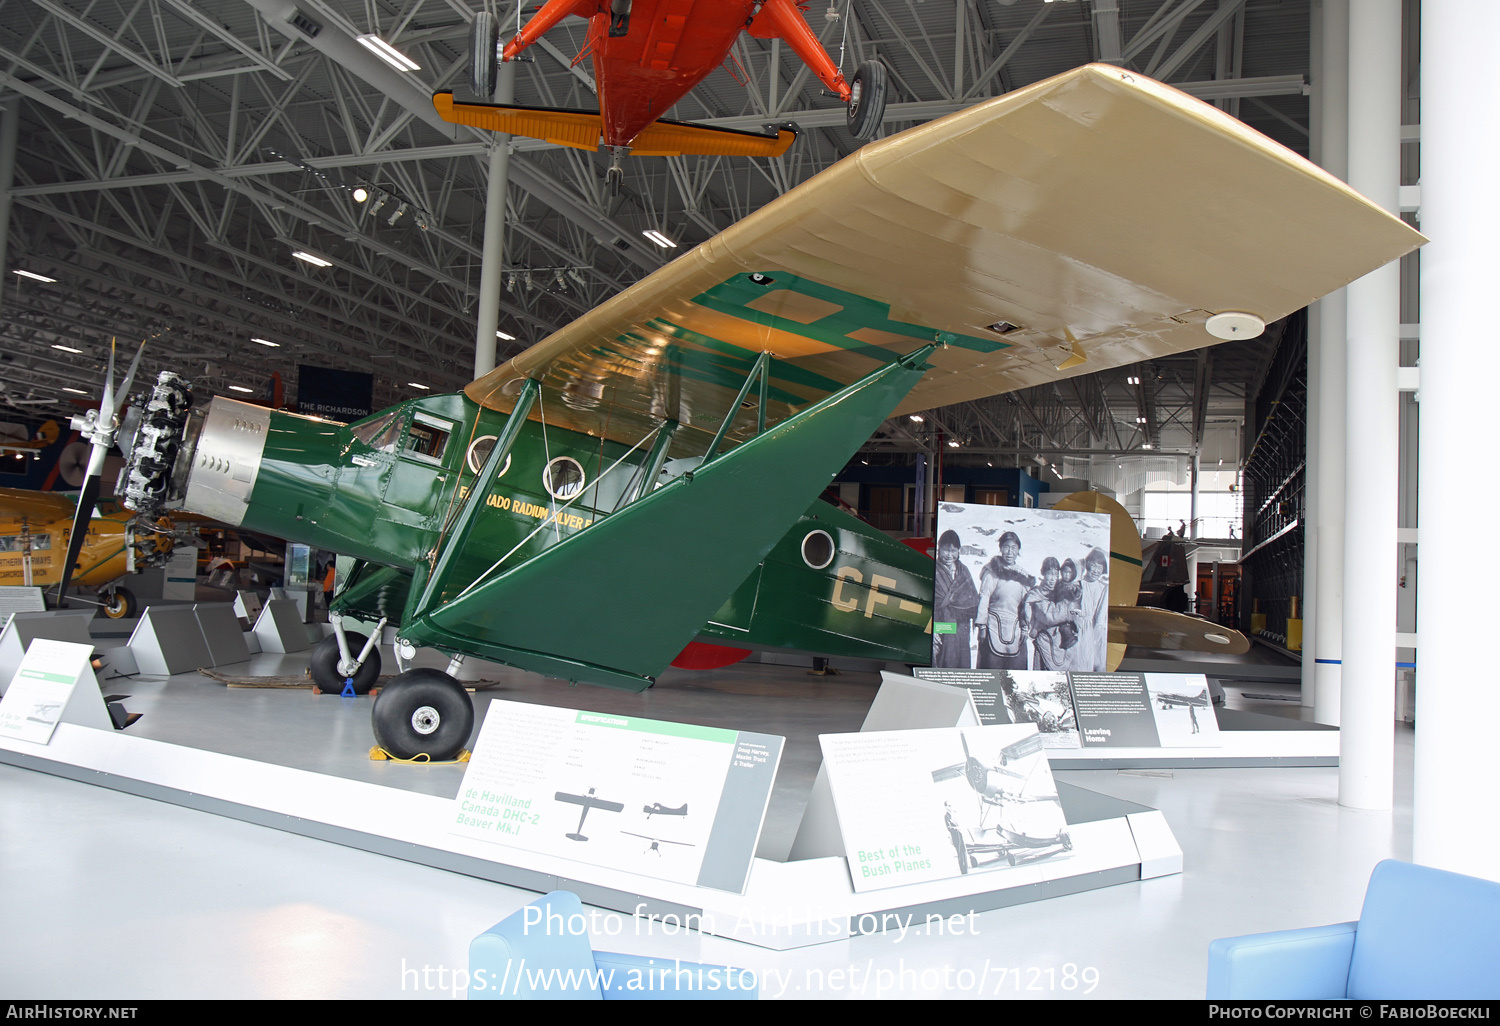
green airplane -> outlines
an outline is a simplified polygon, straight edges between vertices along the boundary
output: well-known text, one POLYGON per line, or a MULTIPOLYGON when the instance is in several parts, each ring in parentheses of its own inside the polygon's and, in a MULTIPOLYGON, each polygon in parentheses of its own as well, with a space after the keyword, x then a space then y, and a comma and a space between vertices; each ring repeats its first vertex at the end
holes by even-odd
POLYGON ((404 669, 381 690, 372 710, 377 742, 397 757, 451 758, 470 738, 473 706, 452 672, 469 655, 571 681, 642 690, 694 641, 918 663, 929 662, 933 561, 817 497, 886 418, 1210 344, 1285 314, 1422 243, 1420 235, 1311 165, 1214 109, 1138 75, 1091 65, 865 147, 454 394, 420 397, 348 426, 220 398, 195 411, 185 380, 166 372, 124 418, 94 417, 84 434, 98 447, 117 443, 126 451, 125 502, 142 513, 184 508, 245 529, 347 554, 358 562, 334 605, 336 632, 313 656, 320 686, 336 692, 347 679, 367 688, 379 671, 373 640, 342 629, 342 615, 396 625, 402 664, 422 645, 453 655, 449 670, 404 669), (1212 209, 1218 228, 1202 231, 1201 212, 1212 209))

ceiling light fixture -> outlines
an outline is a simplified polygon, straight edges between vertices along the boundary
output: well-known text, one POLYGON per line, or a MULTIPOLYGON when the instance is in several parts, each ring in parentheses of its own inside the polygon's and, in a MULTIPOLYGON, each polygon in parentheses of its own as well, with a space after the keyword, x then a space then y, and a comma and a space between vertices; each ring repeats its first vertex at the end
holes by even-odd
POLYGON ((357 41, 367 49, 395 69, 402 72, 413 72, 420 69, 419 65, 389 43, 374 34, 364 34, 356 37, 357 41))
POLYGON ((654 229, 649 229, 642 232, 645 237, 662 248, 677 248, 677 244, 661 232, 654 229))
POLYGON ((83 350, 59 344, 52 344, 51 348, 74 354, 81 354, 83 350))
POLYGON ((430 386, 415 382, 408 382, 407 386, 423 390, 430 390, 430 386))
POLYGON ((16 269, 13 273, 20 276, 46 283, 55 283, 57 279, 26 270, 22 269, 16 269))
POLYGON ((246 394, 253 394, 255 390, 245 386, 230 384, 228 388, 234 391, 246 394))
POLYGON ((87 392, 75 388, 64 386, 61 390, 71 393, 81 395, 87 395, 87 392))
POLYGON ((364 203, 370 198, 370 192, 365 186, 361 185, 356 187, 352 191, 352 198, 358 203, 364 203))
POLYGON ((387 220, 388 226, 394 226, 397 220, 403 216, 409 208, 409 203, 403 200, 387 220))
POLYGON ((293 258, 297 259, 315 266, 324 268, 332 266, 332 262, 309 252, 302 250, 297 250, 292 253, 293 258))
POLYGON ((947 443, 950 448, 956 448, 960 447, 960 442, 956 440, 951 440, 947 443))
POLYGON ((496 330, 496 338, 507 341, 512 341, 517 340, 515 336, 506 333, 502 331, 496 330))
POLYGON ((269 347, 280 347, 281 344, 264 338, 256 337, 252 337, 250 341, 269 347))
POLYGON ((917 423, 921 423, 925 420, 921 415, 917 414, 911 414, 908 419, 912 422, 917 423))

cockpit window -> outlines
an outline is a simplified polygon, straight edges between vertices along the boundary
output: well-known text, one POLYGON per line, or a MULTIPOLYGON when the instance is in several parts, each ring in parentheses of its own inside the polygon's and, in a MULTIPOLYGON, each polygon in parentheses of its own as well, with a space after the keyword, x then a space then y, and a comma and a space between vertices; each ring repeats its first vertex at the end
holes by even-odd
POLYGON ((393 453, 399 436, 401 424, 398 412, 391 412, 354 426, 351 430, 354 437, 374 449, 393 453))
POLYGON ((403 455, 422 459, 433 462, 441 462, 451 433, 452 424, 418 413, 415 417, 407 438, 405 451, 403 455))

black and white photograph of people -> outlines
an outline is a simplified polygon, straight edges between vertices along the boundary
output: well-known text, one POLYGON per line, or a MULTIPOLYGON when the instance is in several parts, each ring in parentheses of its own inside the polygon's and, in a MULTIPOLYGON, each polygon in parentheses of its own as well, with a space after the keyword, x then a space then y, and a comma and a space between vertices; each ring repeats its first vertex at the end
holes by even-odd
POLYGON ((968 504, 944 503, 939 505, 937 560, 934 588, 933 666, 1099 672, 1106 670, 1107 647, 1109 519, 1104 514, 968 504))

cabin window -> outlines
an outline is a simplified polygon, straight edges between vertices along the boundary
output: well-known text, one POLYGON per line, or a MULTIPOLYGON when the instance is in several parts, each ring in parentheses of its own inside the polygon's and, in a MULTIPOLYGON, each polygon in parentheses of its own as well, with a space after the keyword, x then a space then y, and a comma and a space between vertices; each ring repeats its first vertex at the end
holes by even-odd
POLYGON ((816 570, 824 569, 832 562, 835 552, 835 546, 832 538, 825 530, 813 530, 804 537, 801 548, 802 557, 809 568, 816 570))
POLYGON ((583 469, 579 463, 571 457, 561 456, 550 461, 544 470, 543 485, 554 498, 565 501, 574 498, 583 490, 586 478, 583 469))
MULTIPOLYGON (((24 547, 21 536, 17 535, 10 536, 0 536, 0 552, 24 552, 24 547)), ((51 550, 51 535, 43 533, 30 535, 30 547, 33 551, 42 550, 51 550)))
MULTIPOLYGON (((481 470, 491 451, 496 441, 496 435, 486 435, 476 439, 471 444, 467 453, 467 464, 471 471, 477 475, 481 470)), ((511 465, 511 454, 507 453, 506 457, 496 476, 503 477, 511 465)))
POLYGON ((399 413, 391 412, 353 426, 351 432, 355 438, 376 450, 394 452, 400 432, 401 424, 399 413))
POLYGON ((430 462, 438 463, 442 461, 451 432, 453 424, 419 413, 415 417, 407 436, 406 447, 402 455, 430 462))

